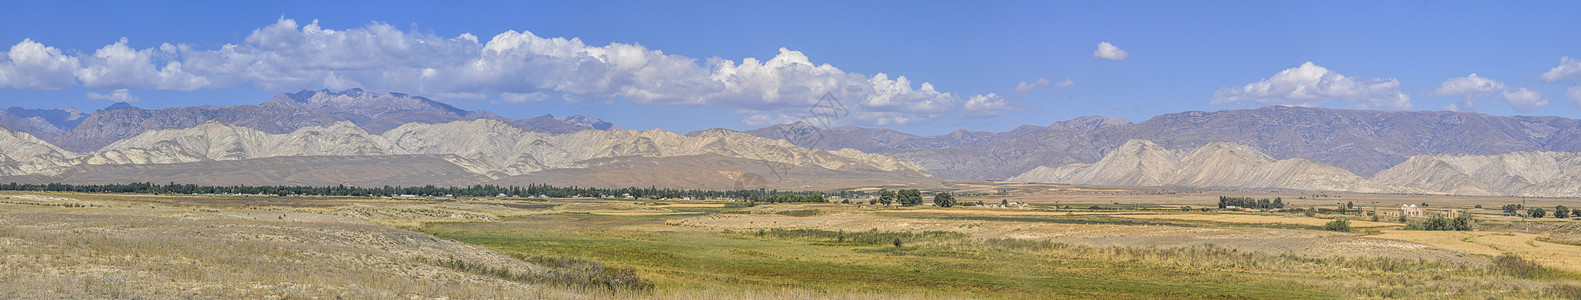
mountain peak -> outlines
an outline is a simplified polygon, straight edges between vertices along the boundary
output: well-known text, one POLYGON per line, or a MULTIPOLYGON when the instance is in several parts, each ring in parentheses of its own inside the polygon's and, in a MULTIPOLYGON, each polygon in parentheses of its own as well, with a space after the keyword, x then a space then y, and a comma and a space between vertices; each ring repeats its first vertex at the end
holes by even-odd
POLYGON ((1093 115, 1091 116, 1084 116, 1064 121, 1057 122, 1049 127, 1067 128, 1084 132, 1088 132, 1103 128, 1110 127, 1125 126, 1134 124, 1130 120, 1122 118, 1113 118, 1093 115))
POLYGON ((134 106, 129 103, 125 102, 117 102, 103 109, 105 110, 124 109, 129 108, 136 109, 138 108, 134 106))

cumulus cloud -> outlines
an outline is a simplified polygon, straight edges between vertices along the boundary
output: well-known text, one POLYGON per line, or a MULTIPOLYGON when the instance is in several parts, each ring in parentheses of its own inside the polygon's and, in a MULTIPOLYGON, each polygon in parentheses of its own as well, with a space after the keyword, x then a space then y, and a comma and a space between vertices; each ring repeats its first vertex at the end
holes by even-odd
POLYGON ((1548 101, 1542 95, 1539 91, 1525 87, 1519 87, 1521 88, 1506 90, 1502 92, 1500 98, 1505 101, 1518 110, 1524 112, 1529 112, 1546 106, 1548 101))
POLYGON ((963 112, 969 116, 989 116, 1001 114, 1007 112, 1023 110, 1021 108, 1011 104, 1009 100, 994 93, 990 93, 986 95, 977 95, 972 97, 965 103, 963 112))
POLYGON ((1237 88, 1227 87, 1217 91, 1210 102, 1213 105, 1220 105, 1244 103, 1267 105, 1287 105, 1312 106, 1331 101, 1337 101, 1349 103, 1360 109, 1391 109, 1400 110, 1412 108, 1412 104, 1408 96, 1400 90, 1400 81, 1393 79, 1371 78, 1354 78, 1345 76, 1307 61, 1298 67, 1284 70, 1269 78, 1237 88))
POLYGON ((1499 95, 1498 99, 1523 112, 1528 112, 1547 105, 1547 101, 1539 91, 1525 87, 1519 87, 1509 86, 1502 82, 1472 74, 1465 77, 1452 78, 1445 81, 1438 87, 1428 92, 1429 95, 1444 97, 1459 97, 1461 101, 1443 107, 1451 111, 1476 111, 1482 99, 1495 94, 1499 95))
POLYGON ((1548 83, 1553 83, 1568 79, 1572 80, 1581 79, 1581 60, 1574 59, 1569 57, 1562 57, 1559 65, 1538 76, 1538 80, 1548 83))
POLYGON ((25 39, 10 48, 4 55, 0 55, 4 60, 0 60, 0 88, 35 89, 42 89, 51 90, 64 88, 74 84, 74 72, 81 66, 77 57, 62 54, 59 49, 47 46, 29 39, 25 39))
POLYGON ((1464 77, 1451 78, 1445 81, 1437 88, 1429 92, 1430 95, 1445 97, 1457 97, 1462 98, 1459 102, 1445 106, 1445 110, 1456 111, 1476 111, 1480 98, 1506 89, 1506 85, 1498 81, 1478 76, 1474 73, 1464 77))
POLYGON ((1031 83, 1024 81, 1018 83, 1016 87, 1012 91, 1019 97, 1023 97, 1031 91, 1052 86, 1056 88, 1069 88, 1074 86, 1074 83, 1069 79, 1056 83, 1054 83, 1045 78, 1039 78, 1039 79, 1031 83))
POLYGON ((514 102, 540 101, 552 93, 569 101, 626 98, 637 104, 725 107, 749 115, 801 115, 825 93, 834 95, 850 107, 851 117, 840 121, 870 125, 914 123, 944 116, 964 107, 957 94, 938 90, 930 83, 884 73, 869 75, 846 72, 828 64, 815 64, 802 52, 782 48, 770 59, 745 58, 738 60, 678 56, 635 44, 588 45, 576 38, 541 37, 526 31, 506 31, 484 41, 469 33, 451 37, 402 31, 382 22, 345 30, 323 29, 316 21, 305 24, 284 17, 273 24, 251 31, 241 43, 201 50, 185 44, 162 44, 155 48, 135 49, 124 39, 86 55, 68 55, 28 39, 14 46, 0 63, 0 88, 55 89, 77 85, 89 88, 183 90, 247 87, 273 91, 356 88, 514 102))
POLYGON ((1119 48, 1108 42, 1100 42, 1092 57, 1096 58, 1110 60, 1124 60, 1129 57, 1129 53, 1119 48))
POLYGON ((99 100, 105 100, 117 102, 135 103, 140 99, 136 96, 131 94, 128 89, 117 89, 110 93, 104 94, 93 92, 89 92, 85 95, 88 99, 99 100))

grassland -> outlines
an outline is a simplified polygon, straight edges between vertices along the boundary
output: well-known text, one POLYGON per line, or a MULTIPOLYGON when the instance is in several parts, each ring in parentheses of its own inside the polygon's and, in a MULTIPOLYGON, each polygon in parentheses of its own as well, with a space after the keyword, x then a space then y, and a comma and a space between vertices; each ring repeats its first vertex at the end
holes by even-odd
MULTIPOLYGON (((1282 298, 1573 298, 1581 294, 1581 270, 1565 262, 1581 259, 1577 228, 1570 219, 1533 222, 1468 207, 1472 201, 1491 206, 1510 199, 1458 200, 1435 206, 1478 214, 1478 232, 1401 231, 1398 223, 1364 221, 1363 217, 1262 212, 1182 211, 1181 206, 1205 207, 1212 194, 1043 194, 1033 209, 899 207, 835 204, 739 205, 708 201, 589 199, 372 199, 368 198, 0 193, 0 298, 703 298, 1282 298), (1321 231, 1323 221, 1351 217, 1357 233, 1321 231)), ((1333 198, 1286 194, 1296 205, 1334 204, 1333 198)), ((1435 198, 1390 198, 1397 202, 1431 201, 1435 198)), ((1369 195, 1344 195, 1344 199, 1368 199, 1369 195)))

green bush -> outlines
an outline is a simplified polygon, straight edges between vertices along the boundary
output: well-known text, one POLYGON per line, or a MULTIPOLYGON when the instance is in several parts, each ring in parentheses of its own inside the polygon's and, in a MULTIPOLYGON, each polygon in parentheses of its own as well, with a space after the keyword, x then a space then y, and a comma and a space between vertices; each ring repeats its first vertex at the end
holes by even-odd
POLYGON ((1351 231, 1350 223, 1348 220, 1341 218, 1327 223, 1323 226, 1323 230, 1332 231, 1343 232, 1347 232, 1351 231))
POLYGON ((1474 221, 1468 212, 1460 215, 1452 219, 1437 215, 1432 216, 1422 222, 1407 224, 1404 229, 1409 230, 1444 231, 1471 231, 1474 221))
POLYGON ((650 290, 654 287, 651 282, 640 277, 634 269, 628 268, 606 266, 596 261, 572 258, 552 257, 531 257, 519 255, 511 255, 515 258, 545 267, 544 272, 513 272, 505 267, 497 268, 481 263, 475 263, 455 258, 431 260, 421 257, 416 258, 421 262, 428 262, 438 266, 475 274, 494 277, 506 280, 534 284, 606 289, 611 291, 624 290, 650 290))
POLYGON ((940 192, 935 195, 933 201, 936 206, 945 208, 954 206, 956 203, 954 196, 947 192, 940 192))

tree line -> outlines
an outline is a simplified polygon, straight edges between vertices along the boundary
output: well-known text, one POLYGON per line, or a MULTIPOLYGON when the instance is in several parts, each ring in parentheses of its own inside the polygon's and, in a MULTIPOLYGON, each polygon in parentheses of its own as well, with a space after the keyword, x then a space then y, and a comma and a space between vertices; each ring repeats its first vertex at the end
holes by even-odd
POLYGON ((1286 207, 1281 198, 1277 197, 1271 200, 1266 198, 1260 199, 1256 199, 1249 197, 1236 197, 1220 196, 1219 201, 1218 208, 1227 208, 1231 206, 1240 208, 1257 209, 1278 209, 1286 207))
POLYGON ((699 199, 722 198, 762 202, 826 202, 821 192, 804 191, 800 192, 758 189, 724 190, 674 189, 651 187, 646 188, 630 187, 625 188, 559 187, 541 184, 531 184, 524 186, 477 185, 462 187, 440 187, 432 185, 408 187, 397 186, 361 187, 341 185, 333 186, 250 186, 246 185, 214 186, 175 183, 161 184, 146 182, 119 184, 74 185, 57 183, 43 184, 20 184, 14 183, 0 184, 0 190, 11 191, 30 191, 108 193, 163 194, 235 194, 250 195, 392 197, 407 195, 426 197, 534 197, 539 196, 559 198, 584 197, 622 197, 627 196, 652 199, 673 199, 686 198, 699 199))

